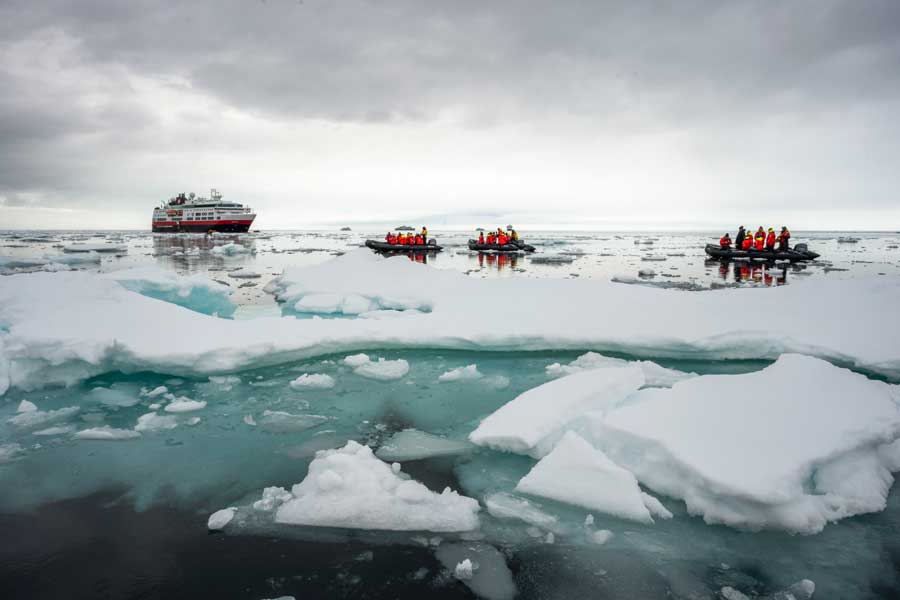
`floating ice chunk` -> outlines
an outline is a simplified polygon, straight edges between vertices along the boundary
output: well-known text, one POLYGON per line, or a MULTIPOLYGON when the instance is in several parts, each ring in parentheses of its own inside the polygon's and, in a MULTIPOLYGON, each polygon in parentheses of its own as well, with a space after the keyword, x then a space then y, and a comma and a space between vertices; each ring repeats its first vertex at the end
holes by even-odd
POLYGON ((221 530, 230 523, 234 516, 236 511, 235 507, 229 507, 215 512, 208 518, 208 529, 211 531, 217 531, 221 530))
POLYGON ((218 255, 229 256, 251 253, 251 250, 242 245, 231 242, 223 245, 212 248, 211 252, 218 255))
POLYGON ((261 499, 253 503, 253 509, 258 511, 269 512, 273 510, 285 502, 293 498, 292 494, 282 487, 273 486, 265 488, 261 499))
POLYGON ((80 408, 76 406, 72 406, 50 411, 36 411, 22 412, 7 420, 7 423, 19 428, 25 429, 29 429, 45 425, 64 420, 74 415, 79 412, 80 408))
POLYGON ((78 439, 93 440, 115 441, 133 439, 141 436, 140 432, 133 430, 119 429, 107 426, 92 428, 79 431, 73 436, 78 439))
POLYGON ((22 400, 17 408, 17 413, 26 413, 35 412, 38 410, 35 404, 27 400, 22 400))
POLYGON ((632 365, 639 367, 644 374, 645 386, 656 387, 670 387, 679 381, 696 376, 696 373, 688 373, 663 367, 654 362, 641 360, 631 362, 621 359, 606 356, 593 352, 588 352, 566 365, 554 363, 546 367, 546 374, 551 377, 558 377, 593 369, 632 365))
POLYGON ((98 387, 91 390, 89 397, 93 400, 109 406, 128 407, 136 405, 140 400, 133 395, 121 390, 101 387, 98 387))
POLYGON ((465 381, 477 380, 482 378, 483 374, 478 371, 476 364, 470 364, 470 365, 450 370, 444 373, 438 377, 438 381, 444 383, 448 382, 465 381))
POLYGON ((190 412, 203 409, 207 406, 207 401, 198 401, 182 396, 171 402, 165 407, 165 412, 178 413, 190 412))
POLYGON ((484 419, 475 431, 470 434, 469 439, 476 444, 518 453, 526 453, 538 458, 545 455, 562 435, 568 425, 590 411, 610 408, 622 402, 645 383, 641 369, 631 366, 583 371, 544 384, 523 393, 484 419))
POLYGON ((889 469, 896 466, 887 445, 900 437, 900 410, 892 398, 890 386, 811 357, 785 355, 763 371, 742 375, 708 375, 681 382, 670 389, 646 389, 637 393, 630 404, 589 419, 591 436, 618 463, 634 472, 641 482, 657 492, 685 500, 689 513, 703 516, 705 521, 752 529, 775 528, 802 533, 817 533, 829 522, 857 514, 883 510, 892 480, 889 469))
POLYGON ((395 434, 382 445, 376 452, 377 457, 386 461, 401 461, 418 460, 432 457, 454 455, 470 451, 473 447, 469 442, 451 440, 413 429, 406 429, 395 434))
POLYGON ((612 539, 614 535, 611 531, 607 530, 596 530, 591 533, 591 540, 596 544, 601 545, 605 544, 612 539))
POLYGON ((165 386, 159 386, 155 388, 142 394, 142 395, 150 398, 154 398, 161 395, 168 393, 168 388, 165 386))
POLYGON ((483 382, 486 386, 495 390, 502 390, 507 388, 510 384, 510 380, 508 377, 501 375, 495 375, 484 378, 483 382))
POLYGON ((248 425, 251 426, 256 426, 257 424, 252 414, 248 414, 243 417, 243 422, 248 425))
POLYGON ((304 374, 290 382, 290 386, 295 389, 305 389, 309 390, 322 389, 329 389, 335 387, 335 380, 329 374, 304 374))
POLYGON ((446 543, 439 546, 436 551, 436 556, 443 566, 480 598, 488 600, 511 600, 516 596, 517 591, 512 574, 506 563, 504 555, 490 544, 477 543, 446 543))
POLYGON ((644 503, 638 483, 633 474, 615 464, 603 453, 572 431, 566 433, 549 454, 540 460, 516 486, 517 491, 548 498, 594 510, 622 518, 645 523, 653 523, 651 515, 644 503))
POLYGON ((32 435, 41 436, 50 436, 61 435, 71 433, 75 431, 75 426, 69 425, 63 426, 57 426, 44 429, 32 432, 32 435))
POLYGON ((10 462, 19 457, 19 455, 23 453, 23 449, 21 445, 17 443, 13 443, 9 444, 0 444, 0 464, 10 462))
POLYGON ((140 416, 134 428, 136 432, 149 432, 173 429, 177 427, 178 423, 177 417, 173 415, 159 415, 155 412, 151 412, 140 416))
POLYGON ((466 558, 455 566, 454 571, 454 575, 457 579, 464 580, 468 580, 472 579, 474 571, 473 565, 470 559, 466 558))
POLYGON ((292 487, 292 499, 281 505, 276 512, 276 521, 281 523, 368 529, 451 531, 468 531, 478 527, 478 502, 447 489, 441 494, 434 493, 418 482, 406 479, 394 473, 389 465, 376 458, 369 447, 350 441, 341 449, 319 451, 310 465, 306 479, 292 487))
POLYGON ((260 426, 268 431, 276 433, 286 433, 303 431, 317 427, 328 421, 330 419, 324 416, 300 414, 294 414, 282 411, 277 411, 265 410, 258 422, 260 426))
POLYGON ((389 360, 379 358, 378 361, 369 361, 358 366, 354 369, 354 373, 360 376, 381 381, 388 381, 400 379, 406 375, 409 371, 409 364, 405 359, 389 360))
POLYGON ((365 354, 362 353, 358 354, 350 355, 344 358, 343 363, 351 368, 355 368, 367 363, 370 362, 370 357, 365 354))
POLYGON ((261 274, 249 269, 244 268, 233 271, 228 272, 229 277, 235 278, 252 279, 261 277, 261 274))
POLYGON ((107 244, 96 244, 78 243, 64 246, 63 251, 67 253, 87 253, 91 252, 108 253, 123 253, 127 252, 127 245, 107 244))
POLYGON ((505 492, 500 492, 485 496, 484 503, 490 515, 502 519, 519 519, 531 525, 550 530, 555 529, 558 524, 558 518, 543 511, 532 502, 505 492))

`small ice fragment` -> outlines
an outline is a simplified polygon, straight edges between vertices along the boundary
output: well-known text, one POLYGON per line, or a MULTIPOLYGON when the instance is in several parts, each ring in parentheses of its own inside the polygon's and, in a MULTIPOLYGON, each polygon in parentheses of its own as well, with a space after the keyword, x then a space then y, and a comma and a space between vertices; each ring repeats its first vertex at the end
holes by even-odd
POLYGON ((166 430, 174 429, 178 424, 177 418, 173 415, 159 415, 155 412, 150 412, 139 417, 134 429, 140 432, 166 430))
POLYGON ((148 406, 149 409, 154 411, 159 409, 162 405, 159 403, 153 403, 148 406))
POLYGON ((78 439, 110 441, 116 441, 132 439, 142 436, 138 431, 114 428, 107 426, 87 429, 75 433, 74 437, 78 439))
POLYGON ((381 381, 390 381, 399 379, 405 376, 409 371, 409 364, 405 359, 389 360, 379 358, 377 362, 369 361, 355 368, 353 372, 360 376, 381 381))
POLYGON ((457 579, 464 580, 468 580, 472 579, 474 571, 473 565, 470 559, 466 558, 461 562, 457 564, 454 570, 454 575, 457 579))
POLYGON ((218 531, 223 529, 234 517, 236 509, 233 507, 229 507, 215 512, 209 517, 208 524, 208 529, 211 531, 218 531))
POLYGON ((592 541, 596 544, 601 545, 605 544, 613 537, 613 533, 608 530, 599 530, 592 532, 591 537, 592 541))
POLYGON ((293 389, 329 389, 335 387, 335 381, 329 374, 311 374, 305 373, 289 383, 293 389))
POLYGON ((168 388, 165 386, 159 386, 149 391, 142 395, 151 398, 153 398, 168 392, 168 388))
POLYGON ((165 408, 165 412, 178 413, 190 412, 203 409, 207 406, 207 401, 197 401, 183 396, 168 404, 165 408))
POLYGON ((484 503, 490 515, 502 519, 519 519, 531 525, 548 529, 556 527, 558 522, 557 517, 544 512, 537 506, 529 501, 515 496, 506 492, 499 492, 485 496, 484 503))
POLYGON ((476 364, 470 364, 470 365, 449 370, 438 377, 438 381, 442 383, 452 382, 477 380, 483 377, 482 373, 478 371, 476 364))
POLYGON ((200 423, 202 418, 198 417, 190 417, 185 423, 189 426, 194 426, 200 423))
POLYGON ((344 358, 343 363, 348 366, 354 368, 358 367, 371 361, 370 360, 369 356, 363 353, 359 353, 361 354, 350 355, 344 358))
POLYGON ((401 464, 397 462, 393 462, 391 465, 391 468, 394 474, 399 474, 401 470, 401 464))
POLYGON ((292 494, 282 487, 273 486, 265 488, 261 499, 253 503, 253 509, 259 511, 267 512, 271 511, 292 498, 292 494))
POLYGON ((244 416, 243 421, 246 424, 250 426, 256 426, 256 422, 252 414, 248 414, 244 416))
POLYGON ((18 406, 17 413, 26 413, 35 412, 38 410, 35 404, 27 400, 22 400, 18 406))
POLYGON ((585 526, 592 526, 594 523, 594 515, 589 513, 586 517, 584 523, 585 526))
POLYGON ((550 544, 554 544, 555 542, 555 537, 553 533, 552 532, 548 532, 545 538, 545 543, 550 544))
POLYGON ((402 461, 418 460, 432 457, 456 455, 470 451, 473 447, 469 442, 450 440, 413 429, 406 429, 395 434, 383 443, 375 454, 383 460, 402 461))
POLYGON ((32 435, 41 436, 48 436, 61 435, 71 433, 75 431, 75 426, 69 425, 64 426, 60 426, 52 427, 32 432, 32 435))
POLYGON ((721 587, 720 593, 725 600, 749 600, 749 597, 737 590, 729 586, 721 587))

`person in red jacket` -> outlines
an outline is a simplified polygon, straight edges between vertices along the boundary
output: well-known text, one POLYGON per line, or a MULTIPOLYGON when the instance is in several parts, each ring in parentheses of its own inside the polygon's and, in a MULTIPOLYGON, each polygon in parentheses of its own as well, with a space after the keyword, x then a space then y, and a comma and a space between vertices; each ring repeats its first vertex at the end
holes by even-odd
POLYGON ((508 239, 505 233, 499 231, 498 236, 498 244, 501 245, 505 245, 508 243, 508 239))
POLYGON ((421 234, 416 234, 415 237, 415 245, 422 245, 423 243, 423 239, 421 234))
POLYGON ((489 233, 487 237, 487 244, 489 245, 493 245, 495 242, 494 235, 493 233, 489 233))
POLYGON ((761 225, 755 235, 754 244, 755 250, 764 250, 765 246, 765 231, 761 225))
POLYGON ((731 250, 732 241, 729 234, 725 233, 723 237, 720 240, 720 248, 723 250, 731 250))
POLYGON ((486 244, 485 243, 484 232, 482 231, 483 232, 479 232, 478 243, 480 245, 486 244))
POLYGON ((751 235, 747 235, 743 240, 741 249, 744 250, 749 250, 752 248, 753 242, 753 238, 751 235))
POLYGON ((779 246, 779 250, 786 251, 790 249, 789 244, 789 240, 791 236, 789 231, 786 226, 783 226, 780 233, 778 237, 779 246))
POLYGON ((775 248, 776 236, 773 228, 769 228, 768 233, 766 239, 766 250, 773 252, 775 248))

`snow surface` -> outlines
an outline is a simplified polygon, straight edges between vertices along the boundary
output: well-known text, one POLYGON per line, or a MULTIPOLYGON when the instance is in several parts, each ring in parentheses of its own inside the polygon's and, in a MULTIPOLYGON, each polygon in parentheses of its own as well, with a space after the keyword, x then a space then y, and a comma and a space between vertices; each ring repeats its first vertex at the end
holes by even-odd
POLYGON ((636 393, 628 404, 604 414, 588 416, 591 439, 614 461, 633 472, 643 484, 660 493, 684 500, 689 511, 709 522, 751 529, 776 528, 802 533, 816 533, 829 522, 857 514, 883 510, 892 481, 891 469, 897 469, 897 445, 890 445, 900 437, 900 409, 895 401, 893 387, 809 356, 786 355, 762 371, 741 375, 708 375, 683 381, 668 389, 645 389, 636 393))
POLYGON ((474 443, 491 448, 519 453, 526 453, 538 458, 547 454, 569 425, 590 411, 610 408, 622 402, 631 394, 640 388, 645 382, 642 370, 634 366, 623 366, 583 371, 544 384, 523 393, 484 419, 468 438, 474 443))
POLYGON ((809 280, 773 289, 728 289, 692 294, 584 279, 554 280, 520 278, 481 280, 411 262, 404 257, 384 259, 363 248, 317 266, 289 268, 269 286, 281 301, 295 303, 311 293, 376 298, 381 307, 419 310, 397 319, 340 319, 304 320, 271 317, 237 321, 218 319, 127 291, 119 283, 88 272, 30 273, 0 279, 0 391, 10 386, 26 390, 50 384, 71 384, 104 372, 149 370, 180 375, 207 375, 374 347, 412 347, 505 350, 576 349, 626 352, 640 356, 707 359, 773 359, 788 351, 814 355, 900 379, 900 313, 900 279, 889 277, 865 280, 809 280), (483 310, 492 297, 503 303, 504 311, 483 310), (159 323, 167 323, 166 336, 159 335, 159 323), (88 315, 103 315, 103 319, 84 319, 88 315))
POLYGON ((290 382, 290 386, 295 389, 317 390, 334 388, 335 384, 335 380, 328 374, 311 374, 306 373, 290 382))
POLYGON ((618 517, 649 524, 653 522, 650 512, 645 506, 637 480, 632 473, 616 465, 605 455, 572 431, 566 433, 549 454, 539 461, 517 485, 516 490, 520 492, 544 497, 594 510, 618 517))
POLYGON ((479 526, 478 501, 460 495, 448 488, 440 494, 431 491, 423 485, 394 472, 391 466, 375 457, 370 448, 350 440, 343 448, 320 451, 310 465, 305 479, 291 489, 292 498, 280 505, 276 513, 276 521, 281 523, 349 528, 400 530, 425 530, 441 532, 473 530, 479 526))

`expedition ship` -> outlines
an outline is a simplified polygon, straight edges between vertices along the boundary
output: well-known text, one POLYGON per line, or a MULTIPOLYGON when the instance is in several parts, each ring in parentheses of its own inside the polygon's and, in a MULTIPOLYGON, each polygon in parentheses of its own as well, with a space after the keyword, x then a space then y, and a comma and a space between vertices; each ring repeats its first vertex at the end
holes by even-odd
POLYGON ((209 198, 196 197, 193 193, 186 195, 182 193, 153 210, 152 232, 247 232, 256 216, 250 207, 246 207, 238 203, 222 201, 222 195, 212 188, 209 198))

